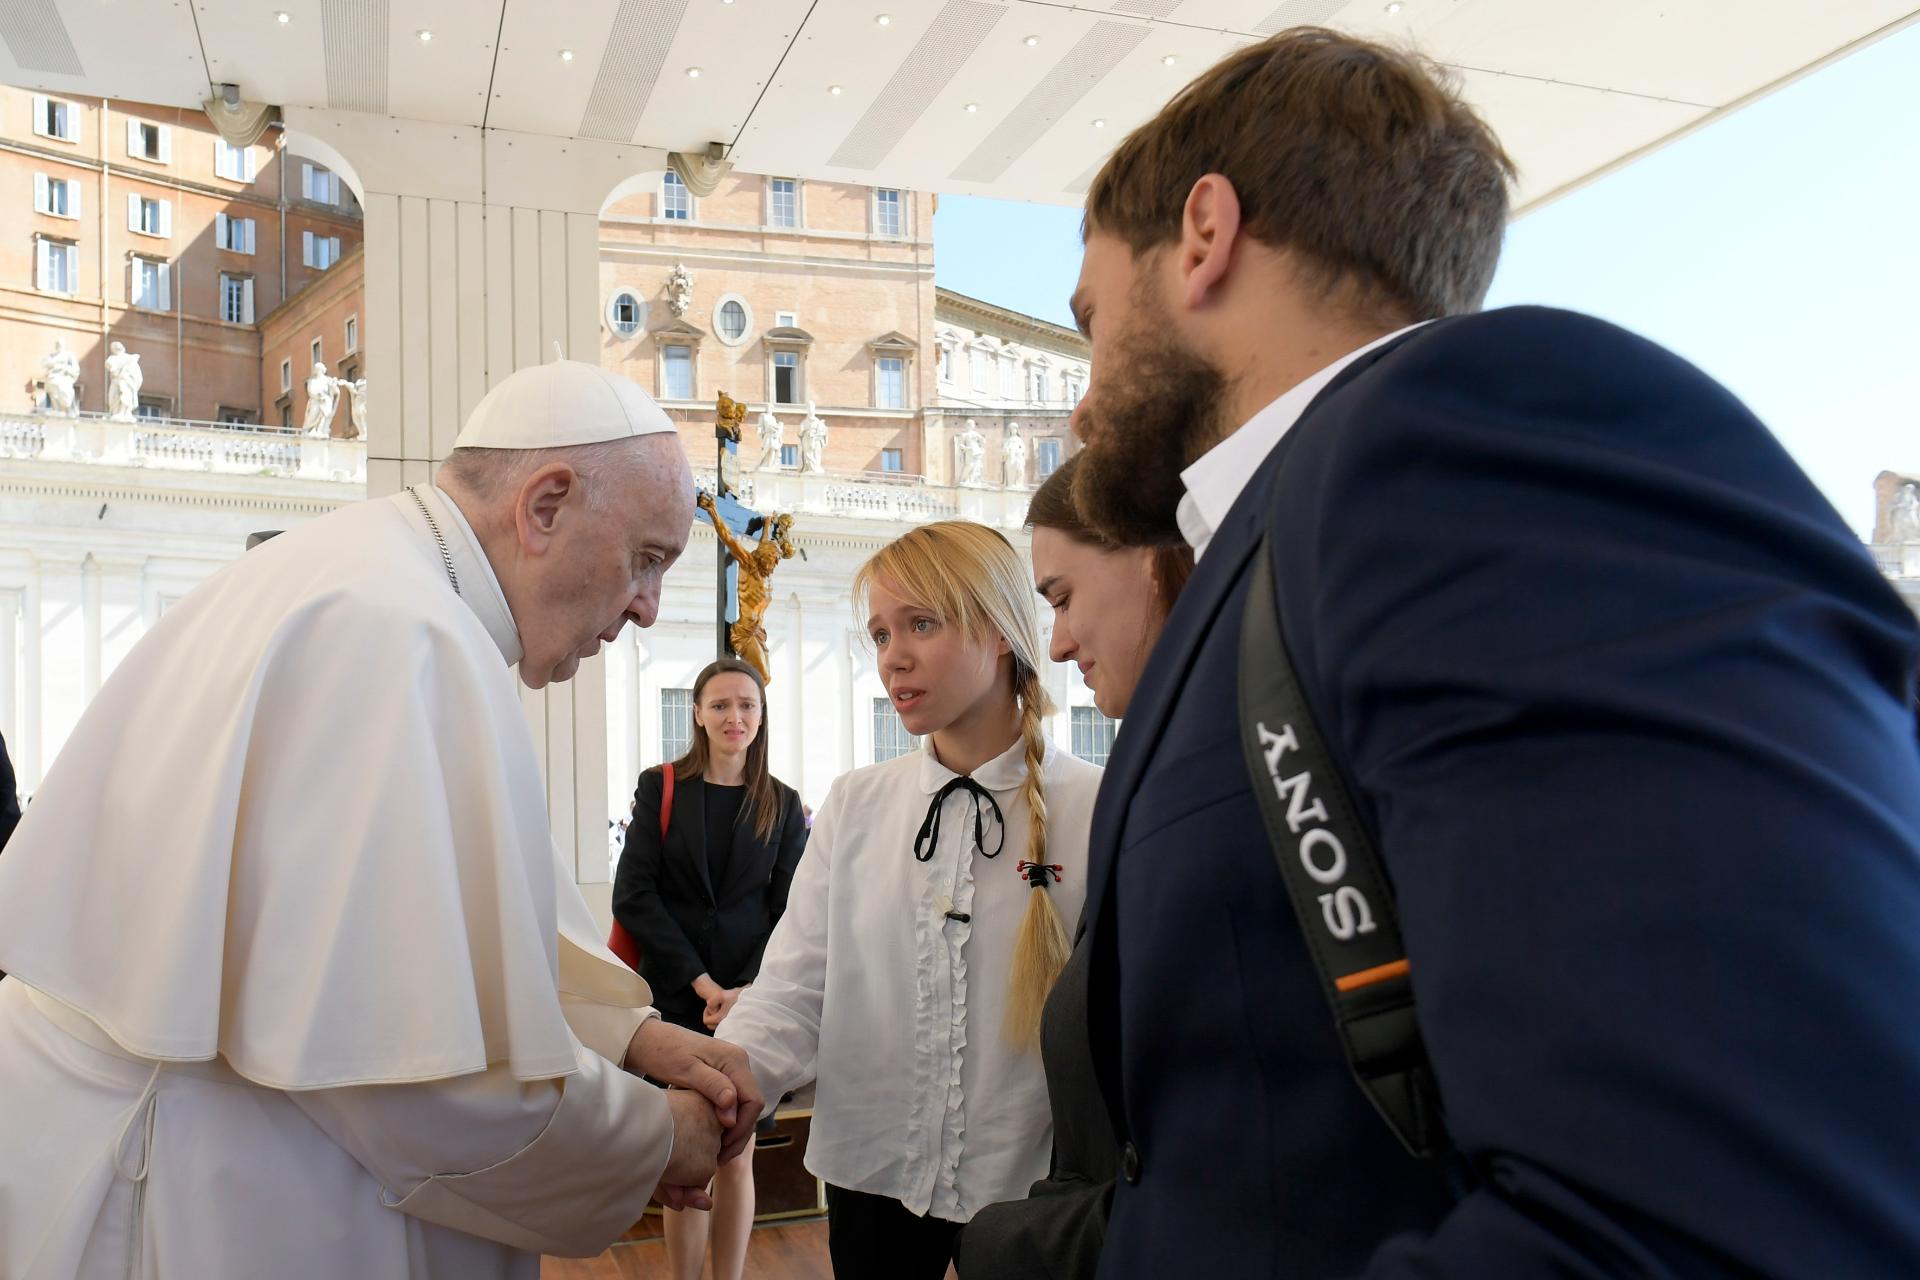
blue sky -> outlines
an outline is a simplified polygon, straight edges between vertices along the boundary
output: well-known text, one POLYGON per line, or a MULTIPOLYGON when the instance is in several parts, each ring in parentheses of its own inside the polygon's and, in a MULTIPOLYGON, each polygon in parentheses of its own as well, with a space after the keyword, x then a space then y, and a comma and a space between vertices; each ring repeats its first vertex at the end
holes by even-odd
MULTIPOLYGON (((1852 527, 1865 535, 1872 520, 1871 480, 1881 469, 1920 471, 1920 25, 1896 34, 1519 221, 1510 230, 1489 306, 1542 302, 1595 314, 1651 337, 1700 365, 1739 395, 1770 425, 1852 527)), ((946 196, 937 215, 938 283, 1019 311, 1071 324, 1066 305, 1079 264, 1078 210, 946 196)))

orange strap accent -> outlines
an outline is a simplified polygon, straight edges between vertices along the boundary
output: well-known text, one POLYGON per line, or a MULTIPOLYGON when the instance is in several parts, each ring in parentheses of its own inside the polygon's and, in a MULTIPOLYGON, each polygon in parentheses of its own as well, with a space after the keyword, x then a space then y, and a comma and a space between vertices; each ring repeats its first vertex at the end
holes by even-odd
POLYGON ((1350 974, 1336 979, 1335 986, 1339 991, 1344 993, 1406 975, 1410 972, 1409 960, 1402 959, 1350 974))

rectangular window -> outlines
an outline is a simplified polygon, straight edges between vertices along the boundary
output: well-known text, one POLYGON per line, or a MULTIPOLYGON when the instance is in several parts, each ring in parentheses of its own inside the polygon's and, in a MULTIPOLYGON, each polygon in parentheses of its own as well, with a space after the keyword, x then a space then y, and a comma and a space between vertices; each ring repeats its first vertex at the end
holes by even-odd
POLYGON ((984 349, 976 348, 971 351, 970 358, 971 386, 976 391, 991 392, 993 363, 991 354, 984 349))
POLYGON ((897 473, 904 472, 904 463, 903 450, 899 448, 882 448, 881 453, 881 468, 882 472, 897 473))
POLYGON ((1043 437, 1035 440, 1035 461, 1038 479, 1043 480, 1059 468, 1061 463, 1062 443, 1060 439, 1043 437))
POLYGON ((1071 750, 1074 755, 1093 764, 1105 766, 1110 755, 1119 722, 1102 714, 1094 707, 1075 706, 1071 708, 1071 750))
POLYGON ((292 408, 290 403, 280 405, 280 424, 283 430, 291 430, 293 426, 292 408))
POLYGON ((951 383, 954 379, 955 368, 954 351, 950 345, 939 349, 939 377, 942 382, 951 383))
POLYGON ((1018 368, 1011 356, 1007 356, 1000 361, 1001 384, 1000 391, 1002 399, 1018 400, 1019 392, 1018 368))
POLYGON ((127 123, 128 132, 127 149, 129 157, 162 163, 171 163, 171 130, 168 126, 130 118, 127 123))
POLYGON ((908 733, 888 697, 877 697, 872 700, 873 762, 878 763, 910 754, 919 748, 919 740, 908 733))
POLYGON ((289 392, 292 387, 292 367, 291 358, 286 358, 281 362, 280 371, 280 383, 282 392, 289 392))
POLYGON ((799 376, 798 355, 792 352, 778 352, 773 356, 774 392, 774 403, 790 405, 799 403, 799 376))
POLYGON ((780 465, 784 468, 797 468, 800 462, 798 445, 788 444, 782 444, 780 454, 780 465))
POLYGON ((171 201, 145 196, 131 191, 128 196, 129 229, 141 234, 165 238, 171 236, 171 201))
POLYGON ((131 282, 130 299, 133 306, 156 311, 167 311, 171 309, 169 264, 164 261, 135 255, 131 261, 131 282))
POLYGON ((235 147, 222 138, 216 138, 215 168, 217 176, 234 182, 251 183, 256 176, 255 157, 251 147, 235 147))
POLYGON ((72 104, 42 95, 35 95, 33 101, 33 130, 38 135, 64 141, 76 141, 78 137, 77 112, 72 104))
POLYGON ((339 260, 341 253, 341 242, 339 236, 322 236, 306 230, 303 234, 303 262, 307 267, 326 270, 339 260))
POLYGON ((663 349, 663 398, 671 400, 690 400, 694 398, 693 347, 681 345, 669 345, 663 349))
POLYGON ((902 194, 899 190, 887 189, 876 189, 874 195, 874 233, 881 236, 900 237, 903 233, 902 194))
POLYGON ((1041 367, 1033 367, 1030 371, 1030 398, 1033 403, 1042 404, 1047 403, 1048 383, 1046 370, 1041 367))
POLYGON ((344 327, 345 351, 349 354, 359 351, 359 324, 357 315, 351 315, 346 318, 344 327))
POLYGON ((303 163, 302 195, 305 199, 328 205, 339 205, 339 184, 338 175, 310 163, 303 163))
POLYGON ((901 357, 881 357, 878 362, 876 407, 891 409, 902 409, 906 407, 905 384, 905 360, 901 357))
POLYGON ((40 213, 56 217, 77 219, 80 215, 80 190, 77 183, 70 179, 54 178, 48 175, 35 173, 35 209, 40 213))
POLYGON ((1070 375, 1064 380, 1064 385, 1066 402, 1070 405, 1077 405, 1080 401, 1083 389, 1080 380, 1070 375))
POLYGON ((769 181, 769 225, 780 228, 794 228, 798 226, 797 180, 776 178, 769 181))
POLYGON ((254 303, 253 278, 249 276, 238 276, 222 272, 220 279, 221 318, 228 323, 251 325, 254 321, 254 303))
POLYGON ((664 761, 674 761, 684 756, 691 746, 693 738, 693 691, 689 688, 663 688, 660 692, 661 734, 661 754, 664 761))
POLYGON ((257 419, 254 411, 249 409, 239 409, 222 406, 217 411, 217 422, 229 425, 253 425, 257 419))
POLYGON ((36 236, 36 287, 46 293, 73 294, 78 292, 77 267, 77 244, 36 236))
POLYGON ((775 327, 797 327, 797 312, 789 311, 776 311, 775 327))
POLYGON ((256 224, 254 219, 234 217, 221 213, 216 215, 216 243, 220 249, 230 252, 252 255, 256 250, 256 224))
POLYGON ((669 170, 663 176, 661 209, 663 218, 674 220, 691 220, 691 196, 684 182, 676 172, 669 170))
POLYGON ((310 344, 311 363, 324 364, 323 349, 323 343, 321 338, 315 337, 310 344))
POLYGON ((136 407, 136 417, 146 420, 155 420, 169 418, 172 412, 172 403, 169 398, 158 396, 141 396, 136 407))

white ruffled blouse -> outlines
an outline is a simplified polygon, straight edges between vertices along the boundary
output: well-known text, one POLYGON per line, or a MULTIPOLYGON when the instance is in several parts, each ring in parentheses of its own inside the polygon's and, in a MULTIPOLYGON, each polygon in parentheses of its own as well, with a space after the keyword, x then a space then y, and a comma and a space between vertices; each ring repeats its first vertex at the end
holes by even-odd
MULTIPOLYGON (((987 806, 962 789, 942 801, 937 842, 925 863, 915 858, 915 841, 936 795, 956 777, 927 750, 849 773, 836 781, 818 814, 784 914, 769 943, 758 975, 717 1032, 745 1049, 768 1098, 817 1080, 807 1168, 833 1185, 899 1200, 913 1212, 962 1223, 987 1204, 1019 1197, 1048 1172, 1051 1143, 1049 1104, 1038 1050, 1012 1048, 1001 1031, 1013 946, 1032 892, 1017 867, 1028 851, 1029 815, 1021 791, 1026 775, 1020 743, 971 775, 997 802, 1005 830, 987 806)), ((1043 767, 1051 862, 1064 868, 1060 880, 1046 889, 1071 936, 1085 900, 1088 833, 1101 770, 1048 744, 1043 767)))

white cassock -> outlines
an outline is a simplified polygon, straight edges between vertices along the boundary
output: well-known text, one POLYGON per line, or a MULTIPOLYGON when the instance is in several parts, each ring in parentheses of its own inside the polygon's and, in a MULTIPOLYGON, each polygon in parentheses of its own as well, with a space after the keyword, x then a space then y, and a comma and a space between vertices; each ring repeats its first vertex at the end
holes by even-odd
POLYGON ((351 506, 252 550, 173 608, 120 665, 71 736, 0 862, 0 1029, 0 1277, 11 1280, 106 1276, 303 1280, 536 1277, 539 1253, 593 1255, 637 1220, 669 1157, 673 1123, 663 1094, 616 1066, 648 1010, 646 985, 597 944, 590 915, 551 844, 540 768, 509 667, 521 654, 507 603, 466 523, 444 494, 424 488, 460 580, 457 596, 422 513, 408 493, 351 506))

